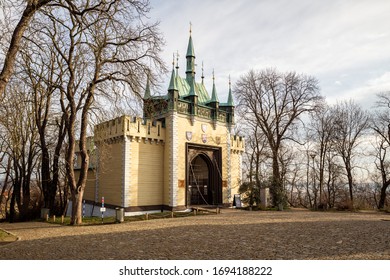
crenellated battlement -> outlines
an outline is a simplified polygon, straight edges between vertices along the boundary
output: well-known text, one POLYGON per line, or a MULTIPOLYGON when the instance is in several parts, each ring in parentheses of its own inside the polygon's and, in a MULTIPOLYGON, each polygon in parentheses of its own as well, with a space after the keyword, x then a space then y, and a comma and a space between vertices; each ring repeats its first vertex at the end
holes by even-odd
POLYGON ((161 121, 153 121, 149 119, 145 119, 138 117, 132 117, 124 115, 123 116, 101 123, 95 126, 95 138, 97 141, 102 140, 106 140, 124 136, 128 136, 133 137, 140 139, 148 139, 156 141, 165 141, 165 129, 161 121))
POLYGON ((240 152, 244 152, 245 150, 245 141, 244 137, 236 135, 232 135, 231 138, 231 147, 232 151, 240 152))

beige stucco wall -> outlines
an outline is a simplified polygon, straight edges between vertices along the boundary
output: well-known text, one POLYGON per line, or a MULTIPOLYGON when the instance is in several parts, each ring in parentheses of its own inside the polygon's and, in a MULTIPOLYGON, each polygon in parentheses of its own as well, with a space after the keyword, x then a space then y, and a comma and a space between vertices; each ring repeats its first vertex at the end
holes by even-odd
POLYGON ((129 187, 130 195, 130 206, 138 206, 163 205, 163 184, 164 176, 163 172, 164 168, 163 164, 164 158, 164 144, 159 141, 152 141, 144 138, 142 139, 133 140, 130 144, 130 170, 126 171, 130 173, 130 189, 129 187))
MULTIPOLYGON (((95 201, 95 194, 96 176, 96 170, 90 169, 89 171, 88 169, 87 183, 84 192, 84 199, 92 201, 95 201)), ((78 179, 78 171, 76 174, 76 175, 78 179)))
POLYGON ((97 190, 98 202, 100 202, 102 196, 105 198, 105 203, 115 205, 122 205, 122 192, 123 170, 123 157, 122 159, 123 139, 118 138, 118 140, 98 145, 99 153, 99 159, 98 170, 99 174, 98 179, 97 190))
POLYGON ((231 161, 232 165, 231 172, 231 199, 233 199, 234 195, 234 194, 238 194, 239 185, 242 183, 242 179, 241 166, 242 162, 241 157, 241 153, 232 151, 231 156, 231 161))

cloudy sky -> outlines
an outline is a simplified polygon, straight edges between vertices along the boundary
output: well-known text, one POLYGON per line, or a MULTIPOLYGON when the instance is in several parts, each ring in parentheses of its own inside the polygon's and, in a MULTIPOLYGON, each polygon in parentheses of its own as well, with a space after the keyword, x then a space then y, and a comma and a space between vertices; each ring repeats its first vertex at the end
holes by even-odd
POLYGON ((226 102, 228 89, 228 78, 231 74, 232 84, 251 69, 275 68, 281 71, 294 71, 314 76, 319 80, 322 94, 331 103, 344 99, 353 99, 368 108, 374 103, 376 93, 390 90, 390 0, 239 0, 150 0, 152 10, 150 14, 152 20, 159 20, 161 30, 166 40, 163 56, 167 64, 171 65, 173 53, 178 51, 180 55, 179 63, 181 75, 185 76, 185 55, 188 42, 190 23, 192 23, 192 31, 197 67, 197 80, 200 81, 201 66, 203 61, 206 86, 211 93, 212 84, 212 71, 215 70, 217 91, 221 102, 226 102))

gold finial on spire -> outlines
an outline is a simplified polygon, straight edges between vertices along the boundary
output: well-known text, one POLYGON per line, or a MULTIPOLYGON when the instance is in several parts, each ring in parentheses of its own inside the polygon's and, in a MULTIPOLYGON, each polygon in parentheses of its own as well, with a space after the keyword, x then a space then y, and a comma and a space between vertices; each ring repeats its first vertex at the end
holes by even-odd
POLYGON ((172 64, 174 68, 175 62, 175 53, 173 53, 173 59, 172 64))
POLYGON ((192 22, 190 20, 190 31, 189 29, 190 32, 190 36, 192 33, 192 22))
POLYGON ((212 78, 214 83, 215 79, 215 72, 213 67, 213 72, 212 73, 213 77, 212 78))

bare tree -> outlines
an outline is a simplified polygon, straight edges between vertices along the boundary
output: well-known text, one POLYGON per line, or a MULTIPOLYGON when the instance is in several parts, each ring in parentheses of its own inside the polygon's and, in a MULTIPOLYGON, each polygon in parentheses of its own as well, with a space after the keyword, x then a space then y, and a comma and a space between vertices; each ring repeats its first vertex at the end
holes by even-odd
POLYGON ((354 164, 353 160, 356 155, 357 149, 360 143, 360 140, 369 127, 369 115, 357 104, 351 100, 338 103, 333 109, 332 112, 334 119, 335 130, 334 137, 334 146, 337 153, 343 161, 348 183, 349 192, 350 206, 353 207, 353 198, 354 180, 353 171, 356 167, 354 164))
POLYGON ((24 33, 28 27, 33 17, 36 13, 40 9, 48 4, 54 0, 27 0, 22 2, 26 5, 20 18, 13 32, 9 46, 5 56, 4 64, 1 70, 0 75, 0 100, 5 90, 6 86, 10 79, 13 73, 17 54, 20 48, 21 43, 24 33))
MULTIPOLYGON (((18 74, 20 81, 28 87, 31 95, 36 127, 38 134, 39 132, 40 154, 41 183, 44 200, 44 207, 49 208, 55 215, 55 200, 60 177, 59 164, 63 144, 65 137, 65 120, 64 115, 59 113, 60 108, 55 108, 53 100, 58 97, 57 90, 61 72, 58 73, 54 70, 58 68, 57 62, 58 60, 57 54, 51 45, 47 45, 44 40, 39 40, 36 35, 34 39, 25 47, 21 49, 21 68, 18 74)), ((41 27, 36 22, 35 27, 41 27)))
POLYGON ((81 224, 82 201, 89 165, 89 154, 90 150, 87 144, 88 129, 92 107, 98 98, 114 94, 111 90, 114 84, 118 84, 127 89, 133 95, 141 97, 142 93, 142 83, 146 81, 146 75, 152 72, 151 66, 156 67, 157 71, 166 70, 159 56, 162 39, 157 30, 158 23, 148 24, 144 19, 149 10, 148 1, 113 1, 79 1, 82 3, 73 4, 66 13, 55 9, 45 10, 46 17, 50 19, 50 23, 43 30, 60 56, 59 64, 65 75, 61 75, 59 86, 61 94, 61 106, 65 119, 67 133, 68 145, 65 157, 68 183, 70 188, 72 199, 72 211, 71 224, 81 224), (81 161, 81 167, 78 178, 75 173, 73 164, 77 137, 79 146, 81 161), (79 124, 79 137, 76 135, 79 124))
MULTIPOLYGON (((323 207, 327 206, 323 199, 324 197, 325 171, 326 166, 327 156, 332 149, 332 145, 334 137, 335 129, 334 118, 330 107, 325 105, 320 110, 316 111, 312 114, 310 127, 309 130, 309 137, 315 144, 313 153, 314 153, 318 163, 319 195, 319 205, 323 207)), ((317 207, 317 200, 315 204, 317 207)))
POLYGON ((12 96, 8 95, 4 100, 0 112, 0 122, 4 129, 2 137, 6 142, 5 150, 12 163, 12 169, 9 175, 11 179, 13 188, 10 209, 10 222, 16 219, 17 208, 19 213, 19 218, 23 220, 28 219, 32 217, 35 205, 31 203, 31 187, 36 176, 36 169, 38 158, 37 133, 35 125, 33 111, 30 100, 25 98, 25 91, 23 86, 10 84, 6 89, 12 91, 12 96))
POLYGON ((0 161, 0 170, 3 170, 0 174, 4 176, 4 180, 3 181, 0 185, 0 218, 6 216, 5 214, 7 210, 7 204, 6 202, 3 209, 3 201, 5 197, 7 190, 8 188, 9 190, 9 185, 12 163, 11 157, 8 156, 6 152, 6 141, 3 136, 4 136, 1 130, 0 131, 0 154, 1 152, 0 161))
POLYGON ((272 185, 270 190, 273 198, 274 205, 280 205, 284 204, 286 199, 283 187, 282 177, 279 159, 282 145, 287 146, 286 141, 295 140, 293 133, 294 129, 299 123, 303 114, 317 109, 318 103, 322 98, 319 93, 318 84, 317 80, 311 76, 299 75, 293 72, 283 74, 271 69, 261 71, 251 71, 247 74, 241 77, 235 86, 235 94, 236 98, 239 102, 239 106, 245 106, 247 112, 258 124, 262 132, 266 138, 271 151, 272 165, 272 185))
POLYGON ((267 154, 267 147, 264 143, 264 139, 263 135, 260 131, 260 128, 254 123, 249 120, 246 123, 246 130, 248 135, 246 139, 246 151, 244 155, 244 162, 247 166, 247 177, 240 188, 241 191, 246 193, 249 197, 248 202, 250 207, 255 206, 253 205, 259 206, 261 198, 260 197, 260 190, 268 187, 266 183, 267 177, 267 171, 265 167, 269 157, 267 154))
MULTIPOLYGON (((158 29, 158 23, 149 23, 147 16, 149 9, 149 1, 111 0, 59 1, 52 0, 19 2, 14 6, 20 8, 23 3, 27 5, 20 20, 12 33, 10 46, 6 51, 5 61, 0 77, 1 88, 0 95, 14 72, 15 63, 23 41, 27 47, 21 57, 27 66, 25 73, 24 83, 28 84, 33 94, 34 114, 40 138, 43 188, 50 201, 53 193, 47 183, 55 180, 55 174, 50 178, 48 159, 49 155, 46 137, 53 103, 61 104, 62 117, 57 118, 60 133, 62 124, 66 128, 67 142, 65 159, 67 180, 72 196, 72 224, 81 224, 81 205, 89 164, 89 148, 86 141, 90 126, 91 114, 95 104, 104 99, 120 102, 118 92, 124 93, 128 96, 136 96, 140 101, 147 74, 153 83, 158 75, 165 71, 165 66, 159 56, 163 41, 158 29), (80 173, 76 176, 73 166, 75 147, 78 143, 82 163, 80 173), (45 58, 40 65, 34 60, 45 58), (54 95, 58 98, 58 102, 53 102, 54 95)), ((59 133, 55 154, 59 152, 64 134, 59 133)))
POLYGON ((375 165, 380 174, 381 182, 379 200, 377 204, 378 209, 383 209, 385 206, 386 198, 387 194, 387 190, 390 184, 390 166, 389 155, 388 155, 390 147, 390 92, 385 92, 377 95, 379 100, 377 102, 378 107, 382 108, 382 110, 376 112, 371 123, 371 127, 375 133, 376 137, 375 147, 376 153, 376 161, 375 165))

